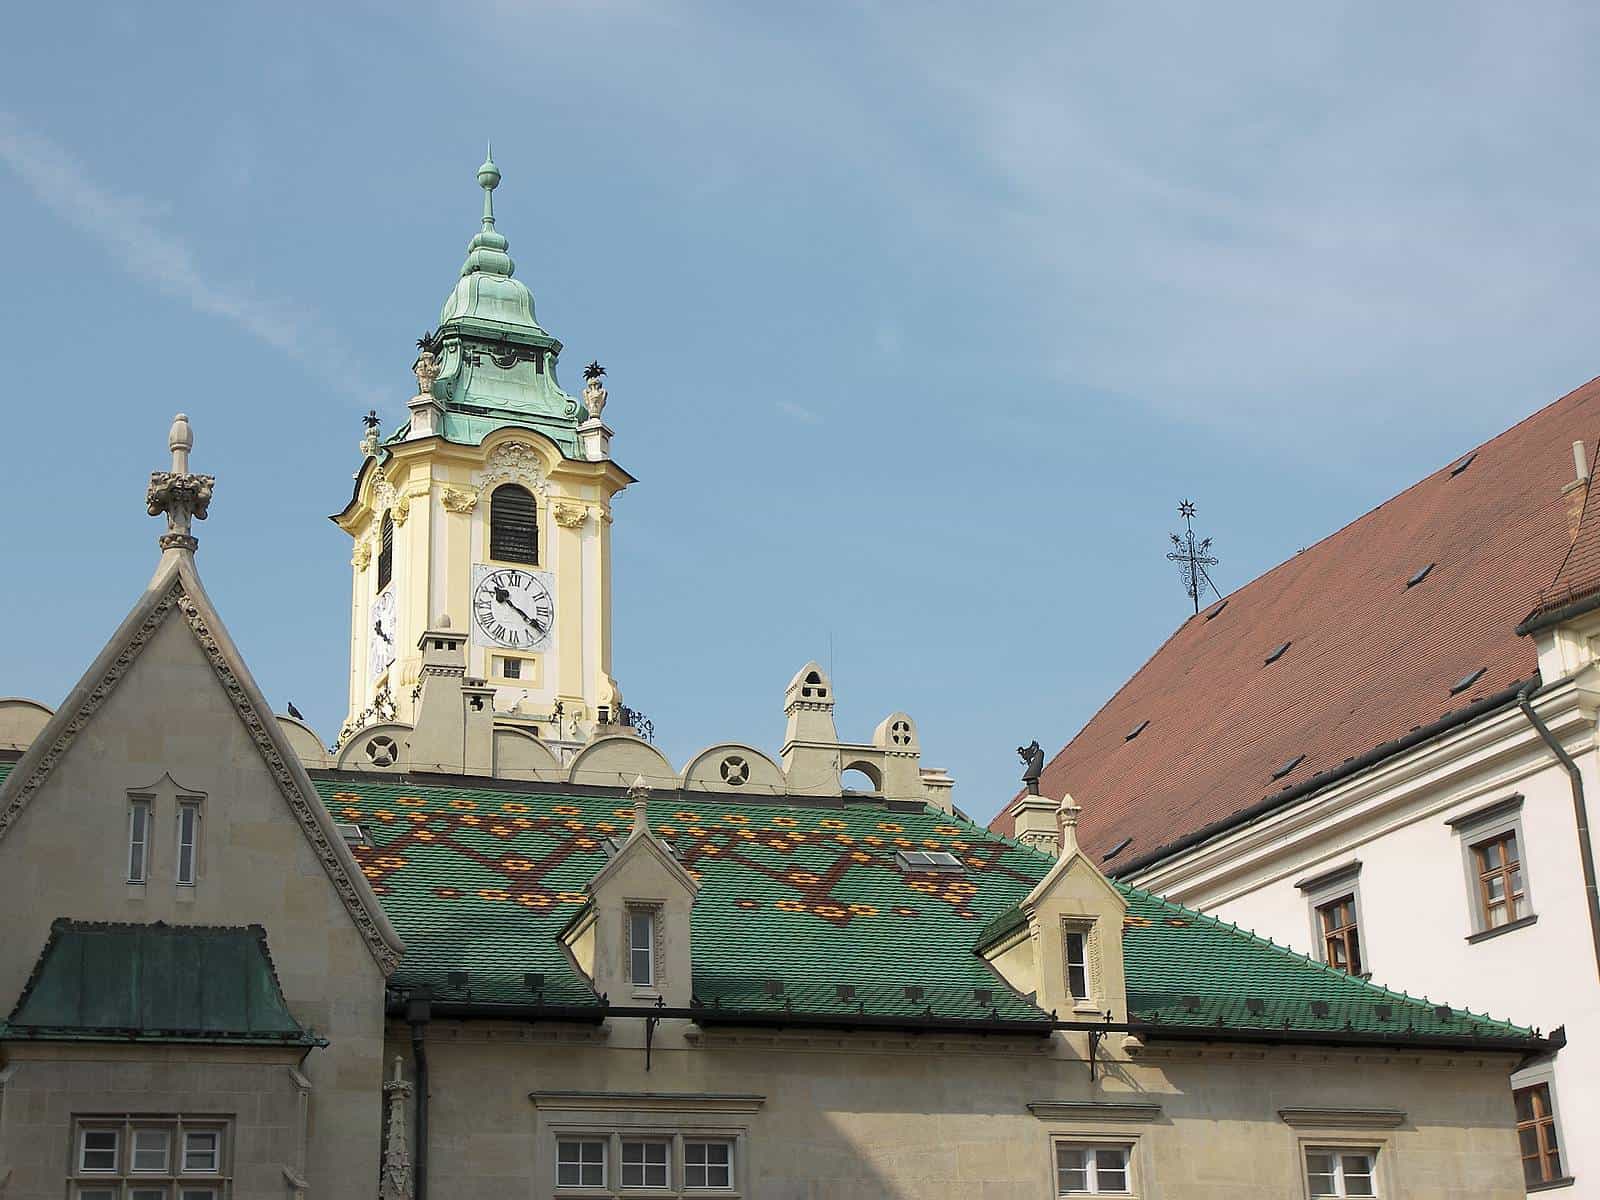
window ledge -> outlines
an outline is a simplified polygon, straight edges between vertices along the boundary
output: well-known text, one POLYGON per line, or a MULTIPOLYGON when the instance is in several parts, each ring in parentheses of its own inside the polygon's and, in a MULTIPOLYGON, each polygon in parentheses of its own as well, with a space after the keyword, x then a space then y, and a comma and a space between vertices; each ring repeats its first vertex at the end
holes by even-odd
POLYGON ((1551 1190, 1573 1186, 1576 1182, 1575 1177, 1565 1176, 1557 1179, 1526 1186, 1526 1192, 1531 1193, 1551 1190))
POLYGON ((1510 922, 1474 933, 1466 936, 1465 940, 1470 943, 1475 943, 1483 941, 1536 924, 1538 918, 1537 913, 1529 915, 1510 922))

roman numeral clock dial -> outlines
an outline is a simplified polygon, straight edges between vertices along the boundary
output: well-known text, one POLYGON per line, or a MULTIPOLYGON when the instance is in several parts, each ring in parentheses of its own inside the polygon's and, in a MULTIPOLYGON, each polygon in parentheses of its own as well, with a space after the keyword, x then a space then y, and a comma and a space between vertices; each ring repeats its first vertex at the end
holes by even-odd
POLYGON ((550 644, 554 620, 554 602, 549 586, 540 573, 512 568, 489 570, 481 575, 472 593, 472 614, 478 640, 496 646, 521 650, 542 650, 550 644))

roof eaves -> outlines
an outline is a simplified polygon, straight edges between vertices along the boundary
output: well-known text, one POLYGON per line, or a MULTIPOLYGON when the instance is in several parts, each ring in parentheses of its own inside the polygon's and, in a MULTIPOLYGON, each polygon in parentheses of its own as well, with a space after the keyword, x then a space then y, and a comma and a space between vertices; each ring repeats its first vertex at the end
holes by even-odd
POLYGON ((1536 609, 1515 628, 1515 635, 1526 636, 1586 614, 1600 608, 1600 586, 1587 594, 1576 596, 1554 606, 1545 605, 1536 609))

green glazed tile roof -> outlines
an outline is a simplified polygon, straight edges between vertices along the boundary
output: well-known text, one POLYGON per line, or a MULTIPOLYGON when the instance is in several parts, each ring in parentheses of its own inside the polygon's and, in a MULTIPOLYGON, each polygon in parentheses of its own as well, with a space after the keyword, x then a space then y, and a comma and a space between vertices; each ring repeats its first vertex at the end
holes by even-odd
MULTIPOLYGON (((1017 924, 1017 906, 1054 860, 959 818, 930 810, 904 811, 876 802, 770 803, 701 796, 652 800, 651 823, 701 885, 693 916, 694 1004, 724 1011, 1045 1022, 1049 1015, 1007 987, 973 949, 1017 924), (895 864, 900 849, 946 849, 962 858, 962 875, 907 874, 895 864)), ((430 989, 437 1000, 592 1006, 598 1001, 557 938, 586 900, 585 884, 607 860, 605 838, 626 836, 632 809, 621 798, 322 776, 315 781, 336 820, 360 822, 372 843, 356 856, 408 947, 394 985, 430 989)), ((1116 885, 1128 901, 1124 946, 1130 1022, 1181 1031, 1209 1029, 1405 1039, 1484 1037, 1527 1040, 1531 1030, 1401 995, 1331 969, 1243 931, 1125 885, 1116 885)))
POLYGON ((126 924, 91 924, 59 919, 11 1016, 0 1027, 0 1037, 18 1039, 217 1041, 317 1045, 289 1013, 272 967, 263 929, 126 924))

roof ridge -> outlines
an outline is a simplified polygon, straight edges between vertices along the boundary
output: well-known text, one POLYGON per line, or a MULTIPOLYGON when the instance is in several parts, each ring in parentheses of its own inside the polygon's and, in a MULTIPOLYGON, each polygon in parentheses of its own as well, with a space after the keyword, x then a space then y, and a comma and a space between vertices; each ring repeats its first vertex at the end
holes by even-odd
POLYGON ((1316 968, 1326 975, 1355 984, 1406 1004, 1445 1007, 1456 1013, 1520 1032, 1532 1032, 1532 1027, 1523 1026, 1507 1019, 1494 1018, 1486 1013, 1477 1014, 1466 1008, 1431 999, 1426 996, 1412 997, 1406 992, 1398 992, 1388 986, 1337 969, 1287 945, 1280 945, 1270 938, 1263 938, 1251 930, 1182 904, 1135 885, 1112 881, 1116 887, 1207 924, 1213 928, 1233 934, 1277 953, 1281 956, 1316 968))

